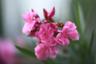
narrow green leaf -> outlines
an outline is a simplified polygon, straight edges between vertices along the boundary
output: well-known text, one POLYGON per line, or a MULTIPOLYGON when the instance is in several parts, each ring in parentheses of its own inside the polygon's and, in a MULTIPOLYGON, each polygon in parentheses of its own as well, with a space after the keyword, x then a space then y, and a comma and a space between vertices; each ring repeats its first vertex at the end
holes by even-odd
POLYGON ((84 20, 85 22, 84 17, 81 5, 79 1, 80 0, 74 0, 74 10, 75 18, 75 22, 78 28, 78 31, 82 34, 83 33, 85 29, 85 25, 84 20))
POLYGON ((49 59, 42 62, 45 64, 55 64, 55 62, 53 60, 49 59))
POLYGON ((92 48, 94 41, 95 34, 95 30, 93 30, 91 35, 91 39, 89 43, 89 53, 92 54, 92 48))
POLYGON ((78 4, 79 14, 80 20, 80 24, 81 32, 84 32, 85 28, 85 22, 83 21, 85 21, 83 13, 82 8, 80 4, 78 4))
POLYGON ((16 47, 19 51, 28 56, 33 57, 31 58, 35 57, 35 56, 34 52, 29 50, 25 48, 22 48, 16 45, 16 47))

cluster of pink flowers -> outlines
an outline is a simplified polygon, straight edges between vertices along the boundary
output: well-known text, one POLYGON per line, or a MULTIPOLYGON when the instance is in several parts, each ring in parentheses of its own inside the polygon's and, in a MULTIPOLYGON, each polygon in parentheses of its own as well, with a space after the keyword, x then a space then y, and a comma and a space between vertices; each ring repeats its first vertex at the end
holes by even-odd
POLYGON ((53 18, 55 14, 55 8, 54 6, 51 12, 47 12, 44 8, 43 10, 45 19, 43 20, 41 20, 38 14, 33 10, 24 14, 23 17, 25 21, 25 24, 23 28, 23 33, 27 35, 32 37, 36 37, 38 40, 37 46, 36 46, 34 50, 35 50, 35 54, 38 59, 43 60, 50 58, 52 59, 56 58, 56 56, 58 52, 58 46, 68 46, 70 44, 70 40, 79 40, 79 33, 78 33, 76 25, 72 22, 71 21, 67 21, 65 24, 61 23, 58 23, 54 22, 53 18))

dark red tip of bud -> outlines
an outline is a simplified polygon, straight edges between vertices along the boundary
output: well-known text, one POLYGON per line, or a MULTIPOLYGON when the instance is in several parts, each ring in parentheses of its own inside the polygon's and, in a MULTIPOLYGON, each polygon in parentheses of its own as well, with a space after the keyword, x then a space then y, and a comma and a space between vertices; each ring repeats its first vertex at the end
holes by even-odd
POLYGON ((52 18, 55 14, 55 7, 53 7, 53 8, 49 15, 49 18, 52 18))
POLYGON ((33 8, 31 11, 34 12, 33 8))
POLYGON ((48 19, 48 12, 44 9, 43 8, 43 12, 45 19, 48 19))

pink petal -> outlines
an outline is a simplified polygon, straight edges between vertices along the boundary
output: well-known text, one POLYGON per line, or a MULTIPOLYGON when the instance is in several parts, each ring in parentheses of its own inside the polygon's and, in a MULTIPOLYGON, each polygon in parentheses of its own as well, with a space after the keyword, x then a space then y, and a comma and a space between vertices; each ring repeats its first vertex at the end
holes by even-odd
POLYGON ((79 35, 77 31, 78 30, 73 30, 75 31, 69 32, 69 35, 70 39, 75 40, 79 40, 79 35))
POLYGON ((73 22, 69 21, 67 21, 64 26, 65 27, 66 26, 70 29, 68 30, 73 30, 77 28, 75 24, 73 22))
POLYGON ((54 59, 55 59, 58 53, 58 51, 56 47, 50 47, 49 50, 50 53, 49 58, 54 59))
POLYGON ((70 42, 68 38, 64 36, 64 34, 63 33, 59 33, 56 38, 57 38, 58 44, 65 46, 69 45, 70 42))
POLYGON ((35 53, 36 57, 40 60, 44 60, 47 59, 49 54, 48 53, 48 48, 43 44, 38 44, 35 48, 35 53))
POLYGON ((31 34, 31 31, 35 29, 35 25, 36 23, 37 22, 33 21, 30 23, 25 23, 22 31, 24 34, 29 35, 31 34))

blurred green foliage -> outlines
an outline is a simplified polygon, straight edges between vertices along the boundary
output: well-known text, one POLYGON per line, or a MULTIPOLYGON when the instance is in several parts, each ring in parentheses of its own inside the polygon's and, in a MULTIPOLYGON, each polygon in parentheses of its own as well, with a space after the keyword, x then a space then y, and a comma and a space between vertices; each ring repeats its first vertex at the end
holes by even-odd
POLYGON ((72 44, 76 42, 73 42, 70 46, 70 50, 72 51, 71 54, 69 61, 69 64, 96 64, 95 61, 96 60, 95 57, 95 52, 93 50, 93 46, 96 36, 95 35, 96 31, 95 33, 95 27, 94 23, 96 23, 95 21, 96 17, 95 19, 96 11, 95 13, 96 9, 95 7, 96 1, 96 0, 73 0, 72 7, 71 6, 72 10, 73 14, 72 12, 72 18, 74 22, 75 22, 79 29, 78 28, 80 35, 80 40, 76 43, 78 44, 72 44), (90 37, 89 41, 85 36, 87 35, 89 37, 90 37), (87 31, 90 30, 90 32, 88 32, 88 35, 86 31, 87 31), (90 33, 91 36, 89 36, 90 33))

